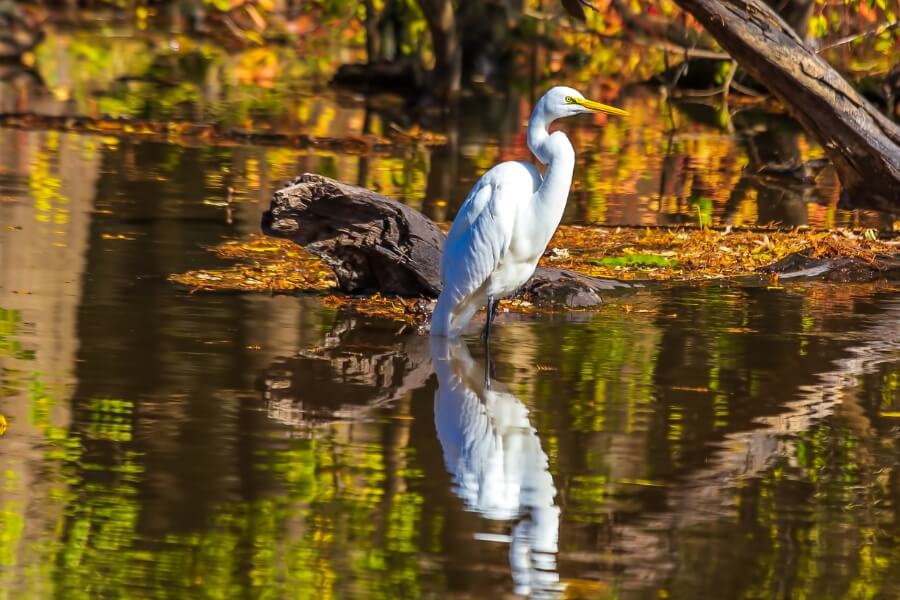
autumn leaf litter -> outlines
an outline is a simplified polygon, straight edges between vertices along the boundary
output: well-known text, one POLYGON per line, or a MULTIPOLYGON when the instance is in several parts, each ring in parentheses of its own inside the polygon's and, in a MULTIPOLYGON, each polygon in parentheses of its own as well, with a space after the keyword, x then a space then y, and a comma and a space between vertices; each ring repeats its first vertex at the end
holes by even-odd
MULTIPOLYGON (((899 241, 880 239, 875 231, 829 230, 722 230, 687 228, 672 229, 652 228, 616 228, 577 226, 560 226, 540 264, 573 270, 596 277, 636 281, 691 281, 727 278, 756 274, 761 269, 795 252, 803 252, 811 258, 855 257, 867 262, 874 262, 877 256, 897 254, 899 241)), ((321 295, 325 304, 332 307, 347 307, 365 314, 416 321, 430 312, 430 301, 426 299, 386 297, 379 294, 364 297, 348 295, 338 291, 336 278, 326 263, 290 241, 262 236, 251 236, 241 240, 228 241, 212 249, 219 258, 238 262, 219 269, 196 270, 170 276, 171 280, 188 287, 192 292, 224 290, 277 293, 312 293, 321 295)), ((535 310, 529 302, 519 299, 504 302, 505 308, 517 311, 535 310)))

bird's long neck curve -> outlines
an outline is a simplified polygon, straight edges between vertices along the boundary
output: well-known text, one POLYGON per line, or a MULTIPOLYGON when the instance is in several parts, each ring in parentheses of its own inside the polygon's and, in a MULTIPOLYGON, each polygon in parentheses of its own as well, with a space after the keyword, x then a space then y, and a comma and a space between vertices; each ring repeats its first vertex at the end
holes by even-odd
POLYGON ((541 185, 535 195, 536 204, 535 208, 537 223, 543 223, 555 230, 562 216, 571 185, 575 162, 574 148, 566 135, 560 131, 551 135, 548 130, 549 126, 554 120, 545 110, 543 105, 540 101, 532 113, 529 123, 527 135, 528 146, 537 158, 546 168, 541 185))

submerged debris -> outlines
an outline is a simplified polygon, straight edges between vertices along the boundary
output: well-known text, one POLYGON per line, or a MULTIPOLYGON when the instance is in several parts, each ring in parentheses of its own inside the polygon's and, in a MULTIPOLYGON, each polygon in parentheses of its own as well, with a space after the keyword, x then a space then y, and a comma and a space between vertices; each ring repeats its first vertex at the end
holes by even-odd
MULTIPOLYGON (((879 240, 877 233, 845 230, 816 231, 809 229, 790 231, 765 230, 761 231, 694 229, 621 228, 562 226, 556 233, 542 262, 597 277, 639 281, 695 281, 765 273, 766 267, 798 253, 809 259, 852 258, 874 265, 882 256, 895 256, 900 248, 899 240, 879 240)), ((431 311, 433 299, 388 297, 377 293, 370 296, 356 296, 339 293, 333 272, 325 263, 291 241, 258 235, 242 240, 225 242, 212 250, 222 259, 241 261, 236 265, 210 270, 198 270, 171 276, 171 280, 189 287, 193 292, 231 290, 279 293, 307 292, 321 294, 327 306, 346 308, 374 316, 384 316, 413 322, 423 320, 431 311)), ((503 302, 504 309, 523 313, 536 310, 528 300, 512 299, 503 302)))

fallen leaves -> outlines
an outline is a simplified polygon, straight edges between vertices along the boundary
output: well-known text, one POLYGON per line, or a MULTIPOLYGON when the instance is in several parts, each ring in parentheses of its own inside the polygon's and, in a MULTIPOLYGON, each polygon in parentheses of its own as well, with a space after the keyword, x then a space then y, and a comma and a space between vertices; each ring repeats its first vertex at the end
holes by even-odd
MULTIPOLYGON (((749 275, 795 252, 805 251, 813 258, 852 256, 870 262, 879 254, 896 254, 897 242, 881 240, 871 233, 845 230, 746 231, 699 229, 653 229, 562 226, 556 233, 542 262, 598 277, 632 280, 698 280, 749 275)), ((213 249, 220 258, 241 262, 220 269, 198 270, 171 276, 171 280, 189 287, 193 291, 232 290, 277 293, 311 292, 321 294, 326 306, 349 309, 363 314, 415 322, 430 314, 433 300, 381 296, 353 296, 339 292, 333 272, 324 262, 291 241, 256 235, 246 239, 226 242, 213 249)), ((517 298, 504 301, 501 309, 528 312, 536 310, 530 302, 517 298)), ((771 276, 771 285, 778 285, 777 276, 771 276)))
POLYGON ((434 301, 422 298, 387 297, 377 293, 370 296, 355 296, 343 294, 328 294, 322 300, 327 307, 347 309, 367 316, 387 318, 409 322, 415 322, 424 321, 431 313, 434 301))
POLYGON ((169 279, 190 288, 192 292, 232 290, 255 292, 284 293, 306 292, 322 294, 323 303, 328 307, 349 309, 363 314, 412 322, 420 320, 431 312, 431 302, 425 299, 388 297, 377 294, 369 296, 352 296, 338 291, 336 279, 327 264, 298 245, 288 240, 255 235, 243 240, 229 241, 211 249, 222 259, 243 261, 239 264, 219 269, 190 271, 186 273, 172 275, 169 279))
POLYGON ((554 255, 544 257, 548 266, 566 268, 597 277, 631 280, 697 280, 748 275, 793 253, 809 250, 812 258, 827 258, 839 256, 853 256, 871 262, 878 253, 894 253, 892 242, 878 240, 876 236, 844 230, 817 231, 810 229, 787 231, 714 230, 710 229, 612 228, 561 226, 551 241, 551 246, 557 249, 554 255), (559 247, 568 250, 565 255, 559 252, 559 247))
POLYGON ((244 240, 225 242, 212 250, 222 259, 246 261, 234 266, 210 270, 197 270, 170 276, 170 280, 188 286, 194 291, 231 290, 286 293, 300 291, 322 292, 336 288, 336 279, 326 264, 299 246, 290 241, 257 235, 244 240))

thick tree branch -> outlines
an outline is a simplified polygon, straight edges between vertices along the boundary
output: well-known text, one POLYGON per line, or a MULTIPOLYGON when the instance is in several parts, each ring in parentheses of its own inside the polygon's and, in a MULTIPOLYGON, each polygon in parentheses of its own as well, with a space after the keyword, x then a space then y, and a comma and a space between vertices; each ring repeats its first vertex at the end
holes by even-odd
POLYGON ((683 9, 692 14, 737 62, 757 80, 764 83, 791 111, 804 128, 817 139, 833 162, 843 187, 842 202, 887 209, 900 207, 900 128, 868 102, 823 59, 805 45, 802 39, 763 0, 675 0, 683 9))

